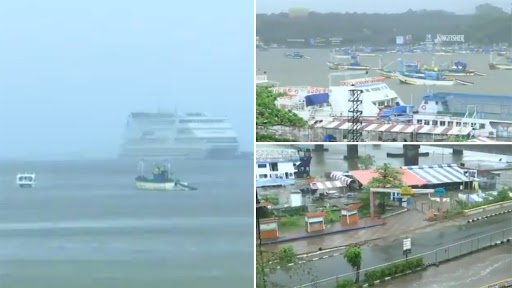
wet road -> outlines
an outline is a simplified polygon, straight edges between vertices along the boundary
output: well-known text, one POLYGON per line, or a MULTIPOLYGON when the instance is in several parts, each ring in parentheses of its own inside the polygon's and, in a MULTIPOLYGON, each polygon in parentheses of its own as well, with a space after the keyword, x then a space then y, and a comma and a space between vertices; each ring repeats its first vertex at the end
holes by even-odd
MULTIPOLYGON (((476 240, 454 248, 450 248, 449 251, 440 251, 423 256, 425 262, 434 262, 448 256, 453 256, 465 251, 469 251, 473 247, 481 247, 505 238, 512 237, 512 214, 506 214, 494 217, 487 220, 473 223, 440 228, 432 231, 419 233, 412 235, 412 249, 413 253, 410 257, 431 251, 437 248, 443 247, 463 241, 488 234, 494 233, 493 235, 477 241, 476 240), (508 228, 506 232, 493 233, 508 228)), ((292 287, 311 282, 352 272, 351 268, 345 261, 342 256, 336 256, 304 264, 299 269, 310 271, 312 276, 304 276, 300 277, 296 276, 291 280, 287 271, 282 270, 272 276, 271 280, 276 283, 292 287)), ((363 259, 362 268, 368 268, 398 260, 403 259, 402 250, 402 240, 405 235, 397 235, 396 239, 390 243, 384 243, 363 248, 363 259)), ((318 286, 319 287, 332 287, 336 280, 332 280, 318 286)), ((341 233, 339 237, 344 237, 341 233)))
POLYGON ((443 264, 439 267, 432 267, 424 271, 416 273, 390 281, 374 287, 389 288, 403 287, 416 288, 441 288, 462 287, 475 288, 486 287, 489 285, 511 277, 512 273, 512 245, 508 244, 487 250, 443 264))

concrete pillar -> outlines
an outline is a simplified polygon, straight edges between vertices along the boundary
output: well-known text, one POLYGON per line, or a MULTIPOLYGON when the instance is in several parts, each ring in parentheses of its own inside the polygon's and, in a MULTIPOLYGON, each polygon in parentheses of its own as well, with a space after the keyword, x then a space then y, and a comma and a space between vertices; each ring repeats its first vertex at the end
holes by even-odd
POLYGON ((410 166, 419 165, 419 153, 420 145, 403 144, 404 164, 404 166, 410 166))
POLYGON ((318 152, 325 152, 329 151, 327 147, 326 149, 324 144, 315 144, 313 150, 311 151, 318 152))
POLYGON ((348 144, 347 147, 347 155, 345 156, 344 157, 345 160, 350 160, 357 159, 358 157, 358 145, 356 144, 348 144))
POLYGON ((453 148, 452 153, 454 156, 459 156, 463 155, 463 150, 459 149, 454 149, 453 148))

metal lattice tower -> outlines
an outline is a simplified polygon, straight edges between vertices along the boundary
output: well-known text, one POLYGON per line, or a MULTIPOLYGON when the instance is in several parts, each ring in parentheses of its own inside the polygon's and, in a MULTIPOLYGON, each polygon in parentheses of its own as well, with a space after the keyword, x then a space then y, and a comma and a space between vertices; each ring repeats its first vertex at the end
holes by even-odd
POLYGON ((360 142, 362 137, 362 120, 361 122, 362 112, 361 107, 363 90, 354 89, 349 90, 350 96, 348 101, 351 106, 349 110, 349 123, 352 123, 348 132, 348 142, 360 142))

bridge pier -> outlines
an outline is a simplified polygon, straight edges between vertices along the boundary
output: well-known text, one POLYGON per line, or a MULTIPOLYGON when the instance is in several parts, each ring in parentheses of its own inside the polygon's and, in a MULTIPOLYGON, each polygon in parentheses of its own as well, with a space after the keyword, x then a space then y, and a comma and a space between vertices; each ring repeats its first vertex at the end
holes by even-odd
POLYGON ((311 150, 314 152, 328 152, 329 150, 330 149, 326 148, 324 144, 315 144, 313 149, 311 150))
POLYGON ((404 166, 412 166, 419 165, 419 153, 420 145, 403 144, 403 148, 404 162, 404 166))
POLYGON ((358 153, 358 144, 348 144, 347 147, 347 155, 344 156, 344 160, 351 160, 358 159, 359 154, 358 153))
POLYGON ((456 156, 462 156, 463 154, 463 150, 461 149, 453 149, 452 152, 453 155, 456 156))

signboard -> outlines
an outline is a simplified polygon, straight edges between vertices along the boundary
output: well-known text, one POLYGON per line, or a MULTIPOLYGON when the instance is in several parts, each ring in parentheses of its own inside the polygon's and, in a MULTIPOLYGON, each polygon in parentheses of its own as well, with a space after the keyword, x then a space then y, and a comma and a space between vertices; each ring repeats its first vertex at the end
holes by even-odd
POLYGON ((407 35, 405 38, 405 44, 411 44, 412 42, 412 35, 407 35))
POLYGON ((434 191, 434 192, 436 196, 437 197, 442 198, 440 197, 445 197, 446 195, 446 190, 443 188, 436 188, 434 191))
POLYGON ((451 35, 437 34, 437 38, 435 40, 436 43, 451 42, 465 42, 464 35, 451 35))
POLYGON ((333 45, 340 45, 343 40, 343 38, 341 37, 331 37, 333 38, 329 38, 329 40, 332 46, 333 45))
POLYGON ((343 86, 353 86, 377 83, 379 83, 383 82, 387 79, 384 77, 373 77, 371 78, 366 78, 350 80, 345 80, 340 82, 340 85, 343 86))
POLYGON ((403 241, 403 254, 407 256, 407 255, 411 253, 412 249, 411 240, 411 238, 405 238, 403 241))
POLYGON ((399 45, 403 45, 404 43, 404 36, 396 36, 396 44, 399 45))
POLYGON ((469 178, 467 179, 473 178, 477 178, 477 170, 464 170, 463 172, 465 177, 469 178))

